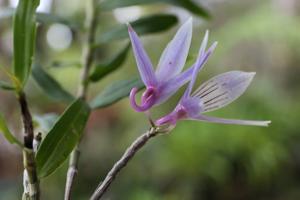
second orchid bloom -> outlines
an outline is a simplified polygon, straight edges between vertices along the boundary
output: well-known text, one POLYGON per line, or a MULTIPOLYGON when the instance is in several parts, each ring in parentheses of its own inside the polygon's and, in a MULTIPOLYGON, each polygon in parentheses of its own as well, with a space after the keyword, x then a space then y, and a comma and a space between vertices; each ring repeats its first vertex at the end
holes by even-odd
POLYGON ((207 51, 206 50, 208 39, 208 31, 206 32, 200 48, 198 57, 194 65, 183 72, 181 72, 185 64, 191 42, 192 34, 192 18, 184 23, 162 53, 157 69, 155 72, 149 58, 145 51, 141 42, 132 27, 128 24, 128 29, 135 57, 142 81, 144 82, 146 89, 141 98, 141 104, 137 105, 135 97, 138 90, 137 88, 133 88, 130 94, 130 101, 133 108, 138 112, 143 112, 147 111, 154 106, 163 103, 169 98, 181 87, 188 82, 190 82, 183 96, 173 111, 169 114, 159 119, 154 123, 157 125, 176 125, 178 120, 195 120, 231 124, 267 126, 271 121, 258 121, 244 120, 224 119, 203 115, 203 113, 215 110, 224 107, 242 95, 249 85, 252 80, 255 73, 251 72, 233 71, 219 75, 207 81, 199 87, 192 94, 192 90, 199 72, 204 65, 215 48, 217 44, 215 41, 207 51))

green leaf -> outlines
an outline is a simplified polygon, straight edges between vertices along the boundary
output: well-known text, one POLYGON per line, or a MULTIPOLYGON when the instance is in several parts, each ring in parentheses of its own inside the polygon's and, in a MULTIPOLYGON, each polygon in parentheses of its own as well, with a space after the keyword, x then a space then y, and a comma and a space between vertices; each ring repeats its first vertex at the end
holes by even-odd
POLYGON ((117 8, 130 6, 146 4, 155 3, 166 3, 177 6, 182 7, 194 14, 200 16, 208 18, 210 16, 208 12, 203 8, 191 0, 105 0, 100 3, 100 8, 103 10, 111 10, 117 8))
POLYGON ((35 12, 37 7, 39 4, 39 0, 20 0, 14 16, 13 32, 14 40, 13 38, 14 46, 14 62, 13 66, 15 75, 18 79, 22 87, 24 87, 30 73, 34 52, 35 43, 36 27, 36 16, 35 12))
POLYGON ((123 64, 126 59, 128 52, 130 48, 130 44, 127 44, 125 48, 121 50, 118 54, 111 59, 105 62, 101 63, 96 66, 95 66, 94 70, 91 74, 89 78, 92 82, 95 82, 101 79, 110 73, 118 69, 123 64))
MULTIPOLYGON (((141 18, 137 20, 130 23, 135 30, 139 35, 143 35, 151 33, 161 32, 167 30, 176 24, 178 21, 177 17, 173 15, 167 14, 156 14, 158 15, 153 15, 141 18)), ((128 30, 127 25, 123 24, 115 27, 109 31, 102 34, 101 34, 99 38, 97 38, 95 46, 98 46, 104 43, 107 43, 112 41, 115 40, 121 39, 128 38, 128 30)))
POLYGON ((54 79, 42 69, 42 67, 38 65, 34 65, 32 72, 33 77, 43 91, 51 98, 55 100, 56 100, 69 103, 70 102, 74 100, 74 98, 72 95, 62 88, 62 86, 54 79))
POLYGON ((8 83, 4 81, 0 81, 0 88, 4 90, 15 90, 15 87, 8 83))
POLYGON ((91 101, 90 105, 92 109, 97 109, 109 106, 124 98, 125 97, 129 96, 130 91, 133 87, 137 87, 138 89, 142 89, 144 86, 143 82, 138 78, 133 78, 128 80, 124 80, 116 82, 104 89, 104 91, 97 96, 91 101))
POLYGON ((38 177, 42 178, 47 176, 54 172, 67 158, 79 141, 81 137, 90 113, 90 109, 86 103, 82 100, 78 99, 70 105, 54 125, 54 126, 46 136, 38 150, 36 157, 37 166, 38 172, 38 177))
POLYGON ((0 113, 0 133, 2 133, 6 139, 8 141, 12 144, 17 144, 19 147, 23 148, 23 146, 19 140, 18 142, 18 138, 17 140, 13 134, 12 134, 7 126, 6 122, 3 116, 0 113))

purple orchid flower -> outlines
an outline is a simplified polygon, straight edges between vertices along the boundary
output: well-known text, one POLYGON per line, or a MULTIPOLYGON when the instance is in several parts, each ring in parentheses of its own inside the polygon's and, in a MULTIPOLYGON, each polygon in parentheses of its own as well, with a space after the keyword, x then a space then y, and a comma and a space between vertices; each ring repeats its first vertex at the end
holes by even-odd
POLYGON ((167 46, 163 52, 158 64, 158 66, 155 73, 152 64, 142 45, 142 44, 133 28, 128 23, 128 30, 134 53, 137 65, 141 78, 145 85, 146 89, 141 98, 141 105, 137 104, 135 99, 138 89, 134 88, 131 90, 130 99, 131 106, 138 112, 143 112, 148 110, 152 107, 160 104, 164 102, 178 90, 182 86, 190 80, 193 72, 192 67, 181 73, 187 58, 192 36, 192 20, 191 18, 183 24, 174 37, 167 46))
POLYGON ((192 93, 193 86, 196 80, 198 74, 216 45, 216 42, 206 53, 205 50, 208 38, 208 33, 207 31, 199 51, 199 55, 194 68, 192 78, 183 96, 173 111, 167 115, 159 119, 154 123, 158 126, 165 125, 171 125, 175 126, 178 120, 194 120, 203 121, 226 124, 252 125, 259 126, 267 126, 272 121, 258 121, 246 120, 226 119, 202 115, 204 113, 219 109, 231 103, 244 93, 252 80, 255 74, 254 72, 231 71, 214 77, 201 85, 192 93))

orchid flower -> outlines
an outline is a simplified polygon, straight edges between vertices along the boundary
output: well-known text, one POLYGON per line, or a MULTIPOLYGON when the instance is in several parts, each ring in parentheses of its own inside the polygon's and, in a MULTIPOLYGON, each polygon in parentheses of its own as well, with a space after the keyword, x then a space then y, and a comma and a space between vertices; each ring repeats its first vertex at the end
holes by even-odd
POLYGON ((252 72, 232 71, 218 75, 205 82, 192 93, 192 90, 196 80, 197 75, 215 46, 216 42, 206 53, 205 50, 208 38, 208 33, 207 31, 199 51, 199 55, 194 68, 193 71, 191 80, 183 96, 173 111, 167 115, 159 119, 154 123, 158 126, 165 125, 171 125, 175 126, 178 120, 194 120, 218 123, 227 124, 252 125, 257 126, 267 126, 272 121, 256 121, 248 120, 226 119, 203 115, 204 113, 219 109, 231 103, 244 93, 256 73, 252 72))
POLYGON ((178 90, 182 86, 190 80, 193 72, 192 67, 181 73, 187 58, 192 36, 192 20, 191 18, 183 24, 174 37, 169 43, 163 52, 158 64, 158 66, 155 73, 151 62, 145 51, 141 42, 133 28, 128 23, 128 30, 134 54, 139 72, 142 80, 146 87, 146 89, 141 98, 141 105, 137 104, 135 99, 138 89, 134 87, 131 91, 130 96, 130 102, 133 108, 138 112, 143 112, 148 110, 152 107, 160 104, 164 102, 178 90))

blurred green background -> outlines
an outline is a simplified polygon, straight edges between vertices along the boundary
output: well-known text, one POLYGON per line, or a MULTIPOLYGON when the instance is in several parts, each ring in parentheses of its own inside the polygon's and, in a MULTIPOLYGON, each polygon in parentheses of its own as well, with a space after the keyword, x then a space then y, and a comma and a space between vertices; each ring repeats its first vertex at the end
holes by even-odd
MULTIPOLYGON (((190 58, 187 65, 192 63, 206 29, 210 30, 210 42, 219 41, 219 45, 199 77, 200 83, 217 74, 232 70, 257 71, 256 77, 245 94, 229 106, 213 113, 211 115, 229 118, 266 120, 272 120, 272 124, 268 128, 213 124, 189 121, 180 122, 170 135, 158 137, 145 146, 120 174, 106 195, 104 199, 145 200, 199 200, 295 200, 300 199, 300 35, 300 2, 296 0, 209 0, 199 1, 213 16, 208 20, 194 16, 194 27, 190 58)), ((146 117, 130 108, 128 98, 110 107, 96 111, 91 115, 81 147, 82 151, 78 177, 74 189, 74 199, 79 200, 88 198, 116 160, 120 157, 129 144, 149 127, 146 117)), ((48 26, 39 26, 36 58, 50 74, 72 93, 76 93, 80 68, 81 46, 81 35, 64 26, 56 24, 48 26)), ((0 200, 19 199, 22 192, 22 163, 21 154, 16 147, 10 145, 0 136, 0 200)), ((104 13, 99 16, 99 34, 115 24, 126 22, 147 14, 163 12, 176 14, 182 24, 191 14, 181 8, 165 5, 158 5, 140 6, 118 9, 113 12, 104 13)), ((63 111, 66 106, 47 97, 34 81, 30 80, 26 88, 30 107, 36 119, 50 117, 63 111)), ((84 16, 84 1, 77 0, 69 1, 42 1, 46 10, 82 23, 84 16)), ((14 94, 0 90, 0 109, 10 123, 10 127, 21 137, 21 124, 18 107, 14 94)), ((63 199, 66 168, 66 164, 54 174, 42 181, 42 199, 63 199)), ((131 51, 123 67, 90 88, 89 98, 95 97, 108 83, 138 74, 137 68, 131 51)), ((142 37, 142 41, 154 64, 158 62, 160 54, 180 24, 166 32, 142 37)), ((0 66, 10 66, 12 57, 12 27, 10 19, 0 20, 0 66)), ((102 47, 96 54, 99 60, 115 53, 124 42, 113 42, 102 47)), ((180 91, 171 101, 155 109, 154 115, 157 117, 171 110, 176 104, 180 95, 180 91)), ((1 7, 7 7, 15 2, 0 0, 1 7)), ((8 79, 1 71, 0 79, 8 79)), ((47 130, 47 123, 42 129, 47 130)))

